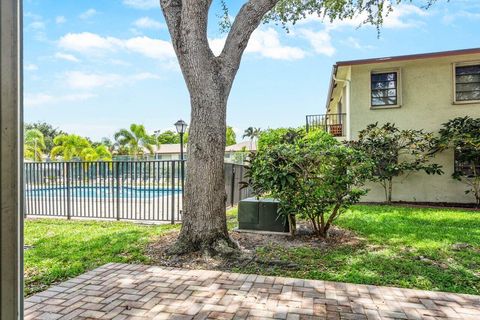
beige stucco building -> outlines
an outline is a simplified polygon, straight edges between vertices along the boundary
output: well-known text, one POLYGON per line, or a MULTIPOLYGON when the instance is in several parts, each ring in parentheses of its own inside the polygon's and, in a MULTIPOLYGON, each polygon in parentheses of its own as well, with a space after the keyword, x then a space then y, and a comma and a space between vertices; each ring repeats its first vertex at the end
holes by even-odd
MULTIPOLYGON (((338 62, 333 66, 332 78, 326 106, 326 115, 307 116, 307 127, 322 126, 335 136, 343 140, 355 139, 360 131, 369 124, 377 122, 381 124, 388 122, 394 123, 401 129, 422 129, 432 132, 438 132, 442 124, 456 117, 468 116, 480 119, 480 48, 474 49, 371 59, 338 62)), ((451 178, 454 168, 454 152, 450 150, 437 155, 433 161, 443 166, 444 176, 430 176, 424 173, 417 173, 397 178, 394 183, 393 201, 442 202, 474 202, 473 196, 465 194, 466 185, 451 178)), ((381 186, 371 184, 369 193, 363 201, 384 201, 385 197, 381 186)))

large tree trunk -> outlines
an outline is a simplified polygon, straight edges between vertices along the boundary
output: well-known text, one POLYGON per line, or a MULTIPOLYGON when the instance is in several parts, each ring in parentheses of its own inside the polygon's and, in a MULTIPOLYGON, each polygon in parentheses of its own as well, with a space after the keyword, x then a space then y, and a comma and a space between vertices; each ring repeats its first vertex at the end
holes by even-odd
POLYGON ((233 246, 233 242, 229 239, 226 221, 225 206, 226 196, 224 178, 224 154, 226 123, 226 109, 227 97, 220 75, 213 73, 204 73, 205 78, 214 78, 205 80, 201 86, 190 89, 191 103, 191 123, 189 131, 189 139, 186 176, 184 208, 182 229, 176 245, 172 250, 177 253, 200 250, 207 250, 215 254, 224 252, 226 248, 233 246))
POLYGON ((265 14, 276 4, 279 0, 248 0, 239 11, 227 37, 225 45, 220 56, 215 57, 209 46, 207 34, 208 14, 212 0, 159 0, 172 39, 172 43, 190 94, 191 104, 191 122, 189 132, 189 138, 183 219, 182 228, 177 242, 171 249, 171 253, 180 254, 200 250, 209 251, 213 254, 231 252, 230 248, 235 247, 228 234, 225 210, 224 158, 226 135, 226 105, 232 84, 239 67, 242 55, 253 31, 257 28, 265 14))

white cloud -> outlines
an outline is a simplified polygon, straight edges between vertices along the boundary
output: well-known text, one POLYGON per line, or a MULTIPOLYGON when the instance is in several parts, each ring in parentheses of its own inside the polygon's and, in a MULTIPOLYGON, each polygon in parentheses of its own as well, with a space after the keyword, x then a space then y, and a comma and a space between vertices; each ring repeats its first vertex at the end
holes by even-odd
MULTIPOLYGON (((93 33, 85 32, 83 33, 69 33, 59 39, 58 45, 61 49, 73 52, 90 55, 102 55, 113 52, 122 50, 132 53, 137 53, 149 58, 164 61, 175 61, 175 53, 172 44, 168 41, 159 39, 155 39, 145 36, 138 36, 126 39, 121 39, 113 37, 103 37, 93 33)), ((245 53, 254 53, 267 58, 286 60, 292 60, 301 59, 306 56, 306 52, 300 48, 281 44, 279 32, 272 28, 256 30, 252 35, 245 53)), ((225 42, 225 38, 220 38, 216 39, 209 39, 211 47, 213 52, 218 55, 221 51, 225 42)))
POLYGON ((80 60, 73 55, 72 54, 68 54, 60 52, 58 52, 55 54, 55 58, 58 59, 73 62, 80 62, 80 60))
POLYGON ((264 29, 257 29, 252 35, 248 45, 245 52, 250 53, 257 53, 264 57, 275 59, 286 60, 293 60, 305 58, 306 52, 300 48, 283 45, 281 43, 279 34, 276 30, 272 28, 264 29))
POLYGON ((346 44, 356 49, 361 49, 362 47, 357 39, 353 37, 349 37, 343 42, 346 44))
MULTIPOLYGON (((300 48, 283 45, 280 41, 280 35, 275 29, 271 28, 259 29, 253 32, 246 49, 244 53, 251 53, 258 54, 263 57, 281 60, 295 60, 304 58, 306 56, 306 52, 300 48)), ((226 38, 219 38, 209 39, 209 44, 213 53, 217 56, 221 53, 225 44, 226 38)))
POLYGON ((111 37, 104 37, 91 33, 86 32, 82 33, 70 33, 62 37, 58 43, 59 47, 66 50, 87 54, 95 54, 100 55, 109 52, 120 50, 126 50, 130 52, 139 53, 147 57, 160 60, 166 60, 174 58, 175 54, 171 43, 163 40, 150 38, 145 36, 126 39, 122 39, 111 37))
POLYGON ((28 25, 28 28, 35 30, 44 30, 45 28, 45 23, 42 21, 34 21, 28 25))
POLYGON ((310 44, 316 53, 321 54, 328 56, 333 56, 335 53, 335 49, 331 42, 331 36, 327 30, 315 31, 308 29, 299 29, 298 32, 302 37, 309 41, 310 44))
POLYGON ((111 59, 109 62, 114 65, 123 66, 129 66, 132 65, 128 62, 120 59, 111 59))
POLYGON ((148 72, 144 72, 142 73, 138 73, 130 77, 129 80, 138 81, 154 79, 160 79, 161 77, 155 74, 153 74, 148 72))
POLYGON ((160 5, 158 0, 123 0, 124 5, 138 9, 142 9, 144 10, 149 9, 156 8, 160 9, 160 5))
POLYGON ((417 27, 423 24, 421 20, 417 19, 420 17, 424 17, 429 15, 428 11, 423 10, 416 6, 411 4, 400 4, 402 5, 395 6, 392 12, 385 18, 384 23, 384 28, 410 28, 417 27), (413 15, 416 18, 412 18, 413 15))
POLYGON ((28 12, 24 15, 26 21, 25 22, 25 30, 30 31, 34 34, 34 38, 38 41, 46 41, 47 39, 46 34, 45 32, 47 23, 45 21, 42 16, 28 12), (27 23, 28 20, 32 22, 27 23))
POLYGON ((31 64, 25 64, 24 66, 24 70, 29 71, 34 71, 38 70, 38 66, 34 64, 30 63, 31 64))
POLYGON ((224 37, 225 38, 220 38, 208 39, 209 41, 209 45, 214 55, 219 56, 221 53, 225 44, 226 38, 224 37))
POLYGON ((68 102, 83 101, 95 97, 95 95, 90 93, 72 94, 60 95, 54 94, 56 95, 45 93, 38 93, 34 94, 30 94, 25 97, 24 103, 26 107, 35 107, 44 105, 49 104, 56 104, 62 102, 68 102))
POLYGON ((349 36, 346 40, 342 40, 342 43, 350 47, 361 50, 368 49, 372 49, 375 47, 370 45, 365 45, 361 44, 359 40, 356 38, 349 36))
MULTIPOLYGON (((412 4, 401 4, 399 5, 393 5, 393 12, 388 12, 386 7, 383 16, 384 14, 384 19, 382 28, 396 29, 403 28, 410 28, 417 27, 423 23, 419 18, 430 15, 428 12, 412 4)), ((341 20, 337 19, 330 22, 328 18, 323 18, 313 14, 298 22, 299 25, 315 22, 324 24, 326 29, 330 30, 337 29, 344 27, 357 28, 364 25, 364 23, 368 17, 366 13, 359 14, 353 17, 354 18, 341 20)))
POLYGON ((55 18, 55 22, 58 24, 62 24, 66 22, 67 21, 65 17, 63 16, 58 16, 55 18))
POLYGON ((140 73, 132 75, 126 76, 118 74, 108 73, 87 73, 79 71, 72 71, 65 74, 65 81, 68 86, 74 89, 92 89, 102 87, 110 88, 124 85, 133 83, 139 81, 153 79, 159 79, 159 76, 151 73, 140 73))
POLYGON ((96 15, 97 15, 98 12, 95 9, 91 8, 86 11, 80 14, 79 17, 81 19, 88 19, 96 15))
POLYGON ((102 53, 102 52, 115 50, 115 47, 119 45, 121 41, 118 39, 111 37, 103 37, 96 34, 87 32, 81 33, 69 33, 64 36, 60 39, 58 43, 59 47, 67 50, 74 51, 86 54, 97 53, 102 53))
POLYGON ((137 28, 146 29, 161 29, 165 27, 163 24, 155 20, 148 17, 142 17, 134 22, 133 25, 137 27, 137 28))
POLYGON ((66 84, 70 87, 76 89, 89 89, 99 87, 112 87, 117 86, 121 82, 123 82, 123 78, 119 75, 115 74, 102 74, 86 73, 77 71, 66 72, 65 76, 66 84))
MULTIPOLYGON (((367 18, 367 13, 357 15, 350 19, 338 20, 330 21, 326 18, 319 17, 315 15, 309 15, 298 23, 301 29, 296 29, 292 26, 293 30, 298 32, 301 36, 308 40, 316 53, 323 54, 330 56, 334 55, 336 50, 331 41, 331 31, 345 28, 357 28, 363 25, 367 18), (325 27, 317 31, 310 28, 305 28, 305 24, 319 23, 325 27)), ((429 13, 414 5, 410 4, 393 5, 393 12, 388 12, 386 8, 384 14, 383 28, 392 29, 412 28, 417 27, 423 24, 421 18, 427 16, 429 13)), ((362 46, 355 38, 351 37, 341 41, 345 44, 356 49, 362 49, 371 48, 371 46, 362 46)))
POLYGON ((142 37, 138 37, 127 39, 122 42, 122 46, 129 50, 129 51, 139 53, 147 57, 160 60, 165 60, 175 58, 175 53, 172 45, 170 42, 158 39, 154 39, 144 36, 142 37))
POLYGON ((448 12, 443 16, 442 21, 445 24, 449 25, 455 22, 455 20, 460 19, 479 20, 480 18, 480 13, 475 12, 471 12, 463 10, 461 10, 457 12, 448 12))

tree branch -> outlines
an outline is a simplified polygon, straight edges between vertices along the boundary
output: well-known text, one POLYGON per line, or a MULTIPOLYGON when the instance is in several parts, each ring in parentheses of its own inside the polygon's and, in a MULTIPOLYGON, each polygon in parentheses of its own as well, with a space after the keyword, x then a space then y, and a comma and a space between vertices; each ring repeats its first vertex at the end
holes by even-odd
POLYGON ((238 70, 243 53, 246 48, 251 35, 255 29, 259 26, 264 16, 277 4, 279 0, 250 0, 242 6, 234 21, 227 37, 225 45, 219 57, 218 57, 221 62, 224 69, 225 75, 229 80, 233 80, 238 70))

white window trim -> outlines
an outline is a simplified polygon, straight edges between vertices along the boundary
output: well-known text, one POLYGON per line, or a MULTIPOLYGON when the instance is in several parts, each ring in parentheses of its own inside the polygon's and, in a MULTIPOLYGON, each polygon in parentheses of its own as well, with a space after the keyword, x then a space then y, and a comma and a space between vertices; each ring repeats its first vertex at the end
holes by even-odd
POLYGON ((388 69, 378 69, 372 70, 370 71, 369 84, 369 101, 370 109, 375 110, 380 109, 384 109, 401 108, 402 106, 402 78, 401 69, 399 68, 390 68, 388 69), (397 104, 393 105, 377 106, 373 106, 372 103, 372 96, 371 98, 372 92, 372 82, 371 77, 373 74, 386 73, 391 73, 396 71, 397 75, 397 104))
POLYGON ((480 65, 480 60, 474 60, 476 61, 461 62, 457 62, 452 64, 452 78, 453 98, 453 103, 451 103, 457 105, 474 104, 479 104, 480 100, 475 100, 457 101, 456 98, 456 67, 467 66, 476 65, 480 65))

